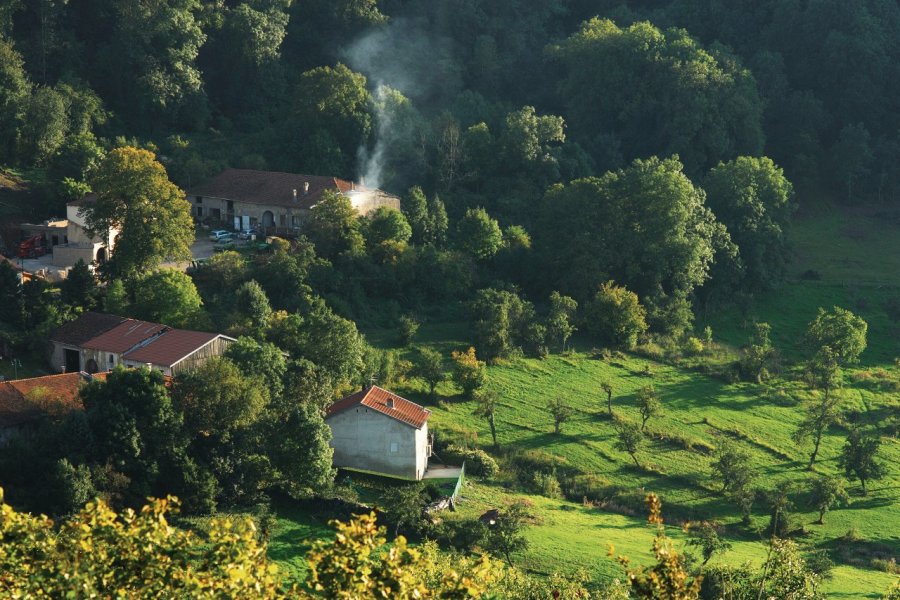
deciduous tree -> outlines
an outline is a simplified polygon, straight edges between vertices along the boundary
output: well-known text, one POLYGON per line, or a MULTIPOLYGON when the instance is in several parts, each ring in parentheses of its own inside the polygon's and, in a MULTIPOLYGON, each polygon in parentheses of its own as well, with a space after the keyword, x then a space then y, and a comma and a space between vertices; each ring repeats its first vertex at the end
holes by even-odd
POLYGON ((485 363, 477 359, 476 352, 474 347, 470 347, 466 352, 455 351, 450 354, 453 361, 453 381, 463 392, 466 397, 470 399, 474 397, 474 393, 485 385, 487 378, 485 363))
POLYGON ((832 507, 849 504, 849 496, 844 488, 843 482, 837 477, 824 476, 814 478, 810 482, 810 503, 819 513, 819 517, 816 523, 824 524, 824 516, 832 507))
POLYGON ((830 311, 819 308, 816 319, 809 324, 806 335, 806 342, 812 353, 817 353, 824 347, 829 347, 834 354, 840 366, 856 363, 860 355, 865 349, 867 344, 866 337, 868 325, 865 321, 848 310, 836 306, 830 311))
POLYGON ((96 200, 83 208, 87 226, 92 235, 105 239, 111 230, 120 230, 107 271, 112 275, 132 277, 152 269, 165 259, 186 260, 191 257, 190 246, 194 238, 193 223, 190 214, 190 205, 179 188, 169 181, 164 168, 149 151, 124 146, 111 151, 100 164, 91 181, 96 200))
POLYGON ((824 346, 821 351, 806 365, 806 377, 809 384, 812 388, 821 390, 820 397, 808 402, 805 408, 805 415, 794 434, 794 441, 801 442, 809 437, 813 437, 814 447, 807 469, 811 470, 815 462, 823 435, 826 429, 837 421, 840 415, 840 409, 841 397, 835 388, 840 386, 842 374, 836 355, 829 346, 824 346))
POLYGON ((878 437, 865 435, 860 429, 854 428, 849 433, 846 443, 838 460, 839 466, 844 469, 847 478, 855 477, 860 480, 863 496, 867 495, 866 485, 868 481, 881 479, 885 475, 887 470, 884 464, 879 460, 878 453, 881 441, 878 437))

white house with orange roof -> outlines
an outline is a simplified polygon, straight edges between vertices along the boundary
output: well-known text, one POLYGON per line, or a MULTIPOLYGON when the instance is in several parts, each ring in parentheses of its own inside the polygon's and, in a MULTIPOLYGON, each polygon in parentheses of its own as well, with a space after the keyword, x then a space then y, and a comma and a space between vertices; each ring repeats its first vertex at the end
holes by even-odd
POLYGON ((334 466, 354 469, 419 481, 424 477, 431 454, 431 444, 428 433, 428 419, 431 412, 423 407, 377 386, 371 386, 332 404, 326 412, 325 420, 332 432, 331 445, 334 451, 334 466))

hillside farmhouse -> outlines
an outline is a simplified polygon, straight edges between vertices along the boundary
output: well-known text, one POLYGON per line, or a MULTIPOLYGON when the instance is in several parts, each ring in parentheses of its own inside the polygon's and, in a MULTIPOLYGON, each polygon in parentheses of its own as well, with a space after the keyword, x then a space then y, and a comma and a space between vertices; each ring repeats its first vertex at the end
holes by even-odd
POLYGON ((332 191, 347 196, 359 214, 364 215, 382 206, 400 209, 400 199, 377 189, 367 188, 363 185, 332 177, 240 169, 227 169, 215 177, 186 191, 187 197, 192 206, 192 213, 196 220, 237 230, 255 228, 268 235, 288 235, 295 234, 310 211, 322 198, 326 191, 332 191))
POLYGON ((80 259, 89 265, 93 263, 102 263, 108 260, 114 248, 119 231, 114 229, 101 236, 90 236, 87 231, 84 210, 89 208, 96 198, 95 194, 88 194, 84 198, 68 203, 66 209, 65 234, 56 236, 56 240, 51 241, 53 256, 53 265, 60 267, 71 267, 80 259), (56 245, 52 241, 61 241, 56 245))
POLYGON ((62 415, 72 411, 84 409, 78 394, 81 386, 96 378, 105 379, 106 373, 92 375, 77 372, 0 382, 0 446, 5 445, 8 440, 36 421, 47 415, 62 415))
POLYGON ((431 444, 428 433, 428 420, 430 411, 397 395, 373 385, 332 404, 327 410, 325 420, 331 429, 334 466, 362 470, 420 481, 425 474, 431 452, 431 444))
POLYGON ((64 372, 81 371, 92 373, 111 370, 117 365, 128 367, 150 366, 170 376, 197 366, 214 356, 221 356, 234 338, 214 333, 192 331, 170 328, 165 325, 93 312, 85 312, 77 319, 58 328, 49 338, 52 345, 51 362, 53 368, 64 372))

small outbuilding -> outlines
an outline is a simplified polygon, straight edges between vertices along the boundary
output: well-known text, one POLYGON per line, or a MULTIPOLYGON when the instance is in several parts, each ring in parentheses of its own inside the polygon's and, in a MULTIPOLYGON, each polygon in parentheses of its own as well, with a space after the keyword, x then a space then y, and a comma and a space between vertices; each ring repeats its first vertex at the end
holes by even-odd
POLYGON ((334 450, 334 466, 355 469, 414 480, 421 480, 425 474, 431 454, 431 442, 428 432, 428 419, 432 411, 377 386, 371 386, 334 403, 327 410, 325 420, 331 429, 332 437, 331 445, 334 450))

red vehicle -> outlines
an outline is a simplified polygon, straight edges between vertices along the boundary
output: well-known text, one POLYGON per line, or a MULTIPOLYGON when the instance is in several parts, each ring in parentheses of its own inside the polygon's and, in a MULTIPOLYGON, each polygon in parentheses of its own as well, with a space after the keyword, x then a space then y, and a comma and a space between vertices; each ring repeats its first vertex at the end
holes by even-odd
POLYGON ((22 258, 32 258, 46 254, 47 249, 44 243, 42 235, 37 234, 24 240, 19 244, 17 257, 22 258))

